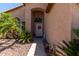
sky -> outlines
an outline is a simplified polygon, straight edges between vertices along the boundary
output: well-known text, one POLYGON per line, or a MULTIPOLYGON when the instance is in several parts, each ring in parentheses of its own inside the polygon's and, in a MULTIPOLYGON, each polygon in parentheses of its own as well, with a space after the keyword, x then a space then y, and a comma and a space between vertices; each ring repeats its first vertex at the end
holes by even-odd
POLYGON ((22 5, 22 3, 0 3, 0 12, 5 12, 3 11, 9 10, 18 6, 22 5))

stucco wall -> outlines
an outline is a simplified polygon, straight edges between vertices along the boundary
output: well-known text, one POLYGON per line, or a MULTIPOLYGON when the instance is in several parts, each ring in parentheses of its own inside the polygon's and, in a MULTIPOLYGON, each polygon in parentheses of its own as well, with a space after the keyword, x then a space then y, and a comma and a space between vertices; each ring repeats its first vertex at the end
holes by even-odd
POLYGON ((24 7, 20 7, 22 8, 19 8, 15 10, 9 12, 7 13, 11 13, 14 17, 16 17, 20 18, 21 21, 24 21, 25 16, 24 7))
POLYGON ((72 16, 71 18, 71 13, 70 8, 71 10, 70 4, 65 4, 57 3, 59 4, 55 4, 50 12, 51 13, 45 13, 45 22, 44 20, 45 25, 45 29, 46 37, 48 41, 51 45, 52 46, 54 45, 52 44, 57 44, 57 42, 59 42, 63 40, 70 40, 71 38, 71 22, 72 16))
POLYGON ((72 28, 79 28, 79 4, 72 4, 71 6, 72 10, 71 8, 72 16, 72 28))
POLYGON ((25 12, 25 17, 26 27, 27 31, 31 32, 31 18, 32 14, 31 16, 31 10, 36 8, 39 9, 40 8, 44 10, 46 9, 47 4, 39 3, 26 3, 25 12))

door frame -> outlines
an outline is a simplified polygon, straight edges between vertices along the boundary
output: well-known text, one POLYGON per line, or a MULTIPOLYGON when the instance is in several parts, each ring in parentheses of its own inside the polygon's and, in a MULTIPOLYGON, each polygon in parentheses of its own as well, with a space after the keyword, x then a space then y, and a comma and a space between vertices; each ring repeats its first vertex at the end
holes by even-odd
MULTIPOLYGON (((42 21, 43 25, 42 23, 43 27, 42 30, 44 35, 44 11, 40 10, 32 10, 31 13, 31 29, 32 37, 35 37, 35 27, 34 23, 36 23, 34 21, 35 13, 41 13, 42 18, 43 17, 42 21)), ((43 36, 42 35, 42 37, 43 37, 43 36)))

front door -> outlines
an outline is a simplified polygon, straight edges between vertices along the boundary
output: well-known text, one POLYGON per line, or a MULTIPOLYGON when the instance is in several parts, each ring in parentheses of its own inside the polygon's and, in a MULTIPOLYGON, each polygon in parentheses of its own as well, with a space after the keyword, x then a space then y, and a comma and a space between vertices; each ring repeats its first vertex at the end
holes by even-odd
POLYGON ((42 11, 32 11, 32 23, 31 21, 32 25, 31 24, 32 28, 32 35, 35 37, 43 37, 43 31, 44 33, 43 25, 44 21, 43 23, 44 19, 44 12, 42 11))
POLYGON ((43 35, 43 28, 42 23, 35 23, 35 36, 38 37, 42 37, 43 35))

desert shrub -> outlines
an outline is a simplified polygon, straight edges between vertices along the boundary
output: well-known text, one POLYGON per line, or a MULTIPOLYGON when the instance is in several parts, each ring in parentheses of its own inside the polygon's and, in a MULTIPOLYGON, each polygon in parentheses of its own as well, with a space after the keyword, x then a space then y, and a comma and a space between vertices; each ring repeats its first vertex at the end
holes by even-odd
POLYGON ((57 46, 58 47, 55 51, 55 54, 53 55, 60 56, 58 55, 69 56, 79 56, 79 46, 75 43, 77 42, 67 41, 63 40, 61 44, 60 42, 57 46))
POLYGON ((32 38, 31 34, 28 32, 24 31, 22 32, 21 32, 20 36, 20 40, 19 41, 23 43, 27 42, 31 42, 32 38))

